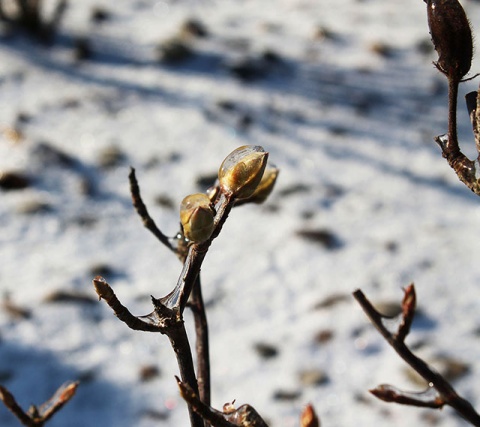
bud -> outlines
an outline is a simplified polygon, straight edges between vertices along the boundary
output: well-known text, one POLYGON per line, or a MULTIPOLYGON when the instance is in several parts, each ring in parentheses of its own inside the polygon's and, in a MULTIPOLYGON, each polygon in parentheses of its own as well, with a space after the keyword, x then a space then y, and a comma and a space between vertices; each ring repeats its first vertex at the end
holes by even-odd
POLYGON ((254 192, 251 196, 245 199, 240 199, 236 201, 235 206, 238 206, 243 204, 250 203, 261 204, 266 200, 273 190, 277 178, 279 173, 279 169, 275 167, 267 165, 262 178, 260 182, 254 192))
POLYGON ((301 427, 320 427, 320 422, 316 414, 312 405, 308 404, 303 411, 301 415, 301 427))
POLYGON ((261 146, 242 146, 235 150, 226 157, 221 166, 218 174, 220 185, 222 191, 229 194, 238 199, 242 199, 250 197, 255 191, 261 180, 267 163, 268 155, 261 146))
POLYGON ((185 197, 183 200, 180 207, 180 218, 183 229, 184 236, 190 241, 196 243, 200 243, 206 241, 211 235, 213 231, 215 213, 209 199, 205 194, 198 193, 185 197))
POLYGON ((473 43, 470 25, 463 8, 457 0, 425 0, 427 4, 427 9, 428 23, 430 30, 432 41, 439 56, 436 67, 450 79, 461 80, 470 70, 473 53, 473 43))
POLYGON ((273 190, 275 184, 279 173, 279 169, 275 167, 271 166, 271 167, 267 166, 260 182, 252 195, 248 198, 248 202, 259 204, 263 203, 266 200, 273 190))

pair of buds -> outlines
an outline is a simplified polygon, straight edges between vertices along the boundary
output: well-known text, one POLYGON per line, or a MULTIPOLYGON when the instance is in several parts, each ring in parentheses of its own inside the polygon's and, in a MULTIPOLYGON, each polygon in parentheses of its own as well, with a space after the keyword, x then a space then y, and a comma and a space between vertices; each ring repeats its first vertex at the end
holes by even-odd
POLYGON ((239 201, 251 203, 263 203, 272 190, 278 175, 278 169, 271 167, 267 167, 268 154, 261 146, 242 146, 230 153, 221 164, 218 174, 218 180, 219 184, 217 190, 208 195, 201 193, 193 194, 184 198, 180 207, 180 218, 184 237, 192 243, 201 243, 209 239, 215 227, 215 210, 213 203, 219 191, 233 201, 239 201))

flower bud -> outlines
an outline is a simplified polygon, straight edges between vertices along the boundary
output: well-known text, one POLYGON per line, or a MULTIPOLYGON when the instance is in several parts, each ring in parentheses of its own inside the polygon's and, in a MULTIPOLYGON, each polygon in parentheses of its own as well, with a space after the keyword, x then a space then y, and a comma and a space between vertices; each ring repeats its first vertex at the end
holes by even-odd
POLYGON ((457 0, 425 0, 427 4, 427 9, 428 23, 433 43, 438 54, 439 58, 436 64, 437 68, 450 79, 461 80, 470 70, 473 53, 473 43, 470 25, 463 8, 457 0))
POLYGON ((180 211, 180 218, 185 238, 194 243, 200 243, 206 241, 211 235, 213 231, 215 213, 209 199, 205 194, 197 193, 184 198, 181 204, 180 211))
POLYGON ((308 404, 303 411, 301 415, 301 427, 320 427, 320 422, 318 418, 312 405, 308 404))
POLYGON ((254 192, 251 196, 245 199, 240 199, 236 201, 235 206, 238 206, 247 203, 251 203, 260 204, 264 202, 268 197, 273 190, 277 178, 279 173, 279 169, 275 167, 267 165, 262 178, 260 182, 254 192))
POLYGON ((273 190, 277 178, 279 173, 279 169, 275 167, 271 166, 271 167, 267 166, 260 182, 252 195, 248 198, 248 202, 259 204, 263 203, 266 200, 273 190))
POLYGON ((227 156, 220 167, 218 176, 222 191, 229 194, 238 199, 242 199, 250 197, 255 191, 261 180, 267 163, 268 155, 261 146, 241 146, 227 156))

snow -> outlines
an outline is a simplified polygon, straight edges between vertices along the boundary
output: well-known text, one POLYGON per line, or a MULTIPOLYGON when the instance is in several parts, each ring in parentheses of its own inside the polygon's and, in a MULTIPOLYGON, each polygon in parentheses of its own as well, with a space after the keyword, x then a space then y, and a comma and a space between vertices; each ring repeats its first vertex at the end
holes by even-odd
MULTIPOLYGON (((272 426, 297 426, 300 410, 311 401, 325 426, 426 425, 432 413, 438 426, 466 426, 450 409, 437 412, 382 403, 369 396, 367 390, 385 382, 410 390, 420 389, 405 376, 405 364, 382 339, 350 295, 360 287, 373 302, 400 302, 403 288, 414 280, 422 313, 407 342, 423 344, 417 354, 428 359, 441 353, 469 364, 470 373, 455 382, 456 389, 475 404, 479 397, 478 299, 480 241, 473 232, 480 227, 479 199, 459 182, 432 139, 447 130, 446 82, 432 65, 435 52, 421 53, 417 44, 429 39, 423 1, 335 0, 116 1, 86 0, 70 4, 54 47, 47 48, 4 32, 0 43, 0 171, 21 171, 34 180, 25 190, 0 193, 0 288, 16 304, 31 310, 32 318, 17 320, 0 310, 0 379, 25 407, 45 401, 64 381, 81 379, 76 397, 52 419, 48 426, 187 426, 189 420, 174 379, 178 370, 167 338, 129 330, 104 303, 46 303, 45 298, 55 290, 75 291, 96 298, 91 282, 99 265, 110 267, 104 275, 122 302, 138 316, 152 311, 149 295, 164 296, 174 287, 181 265, 145 230, 131 205, 128 184, 129 166, 135 166, 142 195, 157 224, 169 236, 178 232, 178 206, 185 195, 206 190, 195 184, 199 177, 214 175, 226 155, 241 144, 262 145, 281 172, 275 191, 265 205, 237 207, 208 254, 202 269, 203 292, 207 303, 211 342, 213 405, 217 408, 230 401, 252 404, 272 426), (212 36, 192 41, 196 56, 184 65, 161 65, 156 59, 156 45, 174 36, 183 22, 192 16, 204 23, 212 36), (246 83, 232 76, 223 65, 247 57, 257 57, 268 49, 282 58, 265 77, 246 83), (331 231, 338 243, 331 249, 299 237, 298 230, 331 231), (72 44, 75 37, 86 37, 92 42, 93 58, 75 62, 72 44), (330 379, 325 385, 305 386, 299 382, 300 371, 320 368, 330 379), (37 149, 44 142, 72 157, 73 167, 50 160, 37 149), (113 146, 124 155, 114 167, 101 167, 100 157, 113 146), (277 347, 279 356, 264 360, 254 350, 255 344, 264 342, 277 347), (108 21, 95 25, 88 19, 94 6, 102 6, 112 14, 108 21), (141 366, 157 365, 162 374, 148 383, 138 380, 141 366), (20 112, 30 118, 20 124, 23 137, 15 143, 7 131, 15 127, 20 112), (330 308, 314 308, 333 294, 347 297, 330 308), (272 398, 277 391, 300 392, 299 398, 285 401, 272 398), (313 338, 325 329, 334 333, 331 340, 319 345, 313 338), (319 25, 335 35, 322 40, 312 37, 319 25), (48 209, 28 214, 28 207, 37 202, 48 204, 48 209), (174 209, 157 205, 157 196, 168 196, 174 209), (376 54, 374 44, 387 45, 392 54, 376 54), (221 109, 219 101, 233 101, 235 109, 221 109), (157 410, 166 420, 147 415, 157 410), (252 124, 238 126, 246 116, 252 124)), ((475 151, 468 115, 460 99, 459 136, 466 153, 472 158, 475 151)), ((473 26, 480 29, 480 7, 476 1, 463 1, 473 26)), ((0 406, 0 426, 18 425, 6 409, 0 406)), ((478 79, 462 84, 460 97, 475 89, 478 79)), ((185 317, 192 339, 191 316, 185 317)), ((480 68, 476 57, 471 74, 480 68)))

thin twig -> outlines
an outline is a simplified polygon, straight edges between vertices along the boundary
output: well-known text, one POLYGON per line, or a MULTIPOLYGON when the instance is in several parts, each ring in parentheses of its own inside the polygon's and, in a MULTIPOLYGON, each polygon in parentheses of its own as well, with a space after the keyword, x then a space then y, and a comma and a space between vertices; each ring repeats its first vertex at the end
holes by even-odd
POLYGON ((6 388, 0 385, 0 400, 2 400, 7 408, 11 411, 24 426, 29 427, 41 427, 51 418, 74 396, 79 383, 76 381, 71 381, 60 386, 53 396, 39 407, 32 405, 28 412, 24 412, 22 408, 19 406, 14 397, 6 388))
POLYGON ((225 414, 210 407, 211 406, 206 404, 197 396, 199 395, 186 384, 179 380, 179 378, 176 378, 180 391, 180 393, 184 400, 188 403, 189 407, 191 407, 205 420, 211 424, 216 427, 238 427, 238 424, 233 424, 225 419, 225 414))
POLYGON ((141 197, 138 182, 135 173, 135 169, 132 167, 130 170, 129 178, 132 201, 134 207, 136 211, 142 220, 143 225, 164 245, 171 251, 176 253, 176 249, 172 245, 168 237, 162 233, 150 216, 146 207, 141 197))
POLYGON ((55 415, 58 411, 62 409, 65 404, 74 396, 78 387, 79 383, 78 381, 69 381, 60 386, 52 397, 44 403, 37 409, 43 421, 47 421, 55 415))
POLYGON ((448 158, 456 158, 460 152, 457 133, 457 111, 458 93, 459 83, 458 79, 449 77, 448 82, 448 128, 448 140, 445 149, 445 156, 448 158))
MULTIPOLYGON (((404 342, 404 336, 400 337, 396 334, 390 333, 383 323, 383 316, 377 311, 366 297, 361 290, 356 290, 353 295, 373 324, 385 339, 403 360, 407 363, 423 378, 436 389, 440 396, 441 401, 455 409, 456 411, 474 426, 480 427, 480 416, 469 402, 463 398, 459 396, 450 383, 440 374, 428 366, 424 361, 413 354, 404 342)), ((410 292, 414 292, 413 284, 410 292)), ((437 403, 440 405, 440 399, 437 403)), ((413 400, 410 404, 414 404, 413 400)), ((392 393, 392 398, 395 397, 392 393)))
POLYGON ((4 387, 0 385, 0 398, 8 409, 12 412, 23 425, 29 427, 34 427, 39 424, 35 424, 33 420, 28 416, 18 404, 15 399, 13 395, 9 391, 9 390, 4 387))
POLYGON ((100 299, 103 299, 111 308, 116 316, 127 325, 130 329, 144 331, 166 333, 166 329, 161 326, 146 322, 130 313, 130 312, 126 307, 122 305, 109 285, 101 276, 97 276, 93 279, 93 283, 96 292, 100 299))
POLYGON ((429 387, 424 391, 420 392, 407 392, 386 384, 382 384, 374 389, 368 391, 381 400, 388 402, 393 402, 410 406, 425 407, 436 409, 441 409, 446 403, 435 389, 433 386, 429 387))
POLYGON ((205 404, 210 405, 211 401, 210 376, 210 370, 209 341, 208 326, 205 307, 202 294, 200 277, 199 275, 193 289, 189 304, 193 314, 194 318, 196 337, 197 371, 197 376, 200 398, 205 404))

